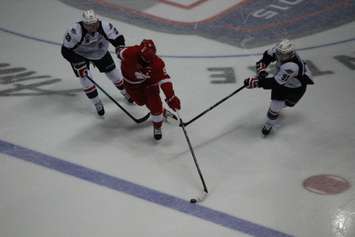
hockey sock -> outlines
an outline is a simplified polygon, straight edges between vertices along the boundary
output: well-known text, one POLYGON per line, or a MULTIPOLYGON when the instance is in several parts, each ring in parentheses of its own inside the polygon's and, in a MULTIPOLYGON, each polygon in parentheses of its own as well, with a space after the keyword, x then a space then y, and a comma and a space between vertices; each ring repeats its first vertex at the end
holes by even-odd
POLYGON ((105 73, 106 75, 119 90, 120 90, 124 89, 123 85, 123 81, 121 73, 117 68, 113 69, 112 71, 105 73))
POLYGON ((270 127, 274 126, 277 122, 277 120, 279 116, 281 110, 286 107, 286 105, 284 101, 278 100, 272 100, 270 106, 270 107, 267 113, 267 118, 266 125, 270 126, 270 127))

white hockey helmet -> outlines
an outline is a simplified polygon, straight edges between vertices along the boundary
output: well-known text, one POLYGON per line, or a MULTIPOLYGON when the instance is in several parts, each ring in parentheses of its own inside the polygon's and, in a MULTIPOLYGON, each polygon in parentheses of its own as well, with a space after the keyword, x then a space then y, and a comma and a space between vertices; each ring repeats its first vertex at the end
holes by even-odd
POLYGON ((82 19, 83 23, 88 24, 93 24, 97 22, 98 20, 95 13, 92 9, 88 10, 83 11, 82 15, 82 19))
POLYGON ((289 60, 293 57, 294 57, 296 53, 294 44, 289 40, 287 39, 283 39, 282 41, 278 43, 275 47, 275 51, 277 59, 282 62, 285 61, 289 60))

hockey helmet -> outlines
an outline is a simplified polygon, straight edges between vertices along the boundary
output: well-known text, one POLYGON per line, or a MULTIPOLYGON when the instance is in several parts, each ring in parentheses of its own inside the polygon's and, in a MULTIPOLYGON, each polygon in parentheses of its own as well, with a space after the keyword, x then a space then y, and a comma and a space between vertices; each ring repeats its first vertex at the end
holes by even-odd
POLYGON ((293 43, 289 40, 287 39, 283 39, 282 41, 278 43, 275 47, 275 51, 277 59, 282 62, 289 60, 295 56, 295 47, 293 43))
POLYGON ((96 23, 98 20, 95 13, 92 9, 88 10, 83 11, 82 15, 82 19, 83 23, 88 24, 86 25, 90 25, 96 23))
POLYGON ((141 42, 140 47, 140 56, 144 62, 149 63, 153 60, 156 55, 156 48, 154 42, 150 39, 145 39, 141 42))

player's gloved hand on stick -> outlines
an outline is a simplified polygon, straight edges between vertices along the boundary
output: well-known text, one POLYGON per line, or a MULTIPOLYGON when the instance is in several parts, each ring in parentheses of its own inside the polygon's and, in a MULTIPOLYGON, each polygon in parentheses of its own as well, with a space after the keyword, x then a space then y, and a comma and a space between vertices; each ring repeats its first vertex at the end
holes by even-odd
POLYGON ((115 50, 116 54, 119 59, 121 59, 121 57, 120 52, 126 47, 123 45, 121 45, 115 48, 115 50))
POLYGON ((256 68, 257 74, 259 79, 263 79, 267 77, 268 76, 268 72, 266 70, 266 64, 265 64, 261 62, 257 62, 256 64, 256 68))
POLYGON ((262 62, 257 62, 256 65, 256 70, 257 74, 261 74, 259 73, 266 70, 266 64, 265 64, 262 62))
POLYGON ((269 73, 268 72, 264 70, 265 71, 261 71, 258 75, 258 78, 261 80, 266 78, 267 77, 269 73))
POLYGON ((73 67, 75 72, 77 76, 81 77, 85 77, 87 74, 88 69, 87 64, 86 62, 78 62, 80 63, 73 64, 73 67))
POLYGON ((177 96, 174 95, 169 98, 165 98, 167 99, 165 100, 167 104, 168 104, 170 108, 174 110, 174 111, 179 110, 181 109, 181 105, 180 100, 177 96))
POLYGON ((252 89, 260 86, 258 86, 259 79, 256 77, 250 77, 244 80, 244 85, 247 87, 245 88, 252 89))

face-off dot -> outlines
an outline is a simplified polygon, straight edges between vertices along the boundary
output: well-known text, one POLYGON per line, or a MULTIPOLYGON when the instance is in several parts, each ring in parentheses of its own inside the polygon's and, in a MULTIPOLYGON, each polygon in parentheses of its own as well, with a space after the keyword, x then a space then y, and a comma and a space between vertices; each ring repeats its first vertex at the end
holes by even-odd
POLYGON ((347 190, 351 187, 351 184, 345 179, 341 177, 334 175, 316 175, 308 178, 304 180, 303 185, 303 187, 307 190, 317 194, 326 195, 338 194, 343 192, 347 190))

